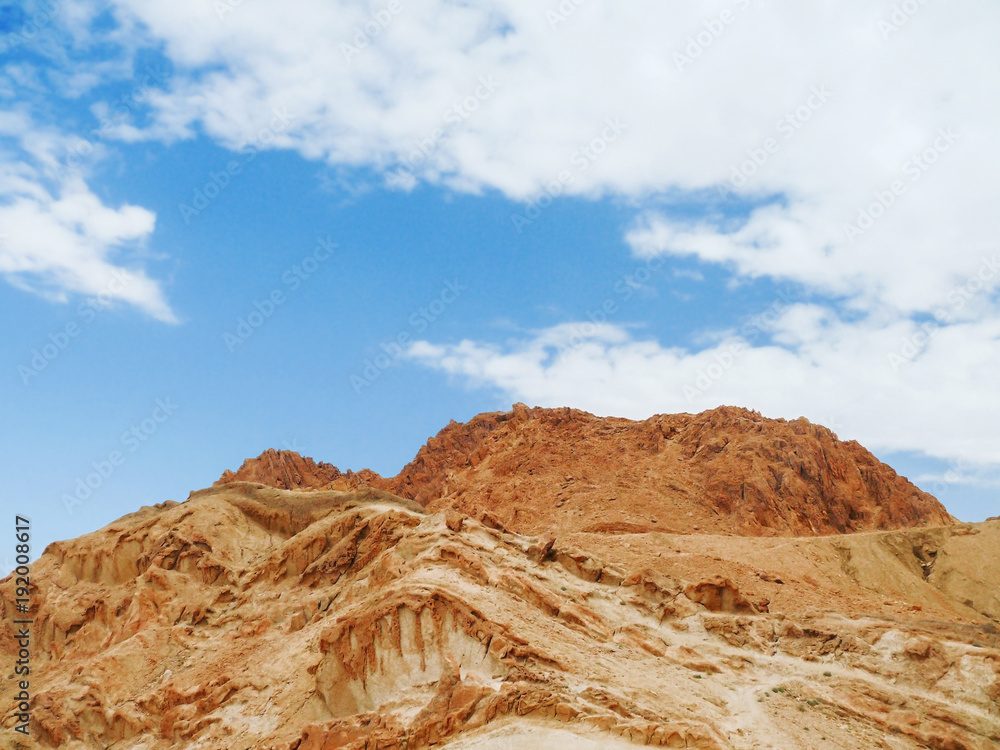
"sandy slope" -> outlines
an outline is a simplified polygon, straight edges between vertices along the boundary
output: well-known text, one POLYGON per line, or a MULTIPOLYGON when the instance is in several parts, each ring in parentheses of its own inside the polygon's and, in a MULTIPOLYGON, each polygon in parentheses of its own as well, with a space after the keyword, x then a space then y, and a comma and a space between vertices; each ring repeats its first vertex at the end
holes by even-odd
MULTIPOLYGON (((994 748, 1000 740, 1000 644, 996 629, 1000 522, 798 539, 649 533, 627 534, 580 532, 552 538, 519 536, 448 510, 430 514, 419 505, 371 490, 354 493, 286 491, 239 482, 196 493, 188 501, 142 509, 91 535, 52 545, 34 566, 36 617, 35 731, 39 748, 274 748, 304 750, 331 748, 614 748, 635 745, 706 748, 994 748)), ((11 654, 11 579, 4 580, 0 653, 11 654)), ((10 680, 0 682, 4 742, 12 725, 10 680)))

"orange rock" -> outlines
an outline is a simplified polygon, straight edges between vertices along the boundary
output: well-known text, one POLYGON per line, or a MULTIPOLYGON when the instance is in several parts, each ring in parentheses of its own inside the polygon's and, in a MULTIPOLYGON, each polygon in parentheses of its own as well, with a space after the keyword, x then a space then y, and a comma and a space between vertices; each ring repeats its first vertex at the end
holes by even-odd
MULTIPOLYGON (((395 479, 339 469, 285 452, 268 452, 183 502, 144 507, 89 535, 52 544, 31 567, 33 744, 15 742, 17 681, 0 679, 0 727, 6 747, 266 748, 272 750, 399 750, 552 747, 622 750, 637 746, 704 748, 816 746, 875 747, 889 738, 913 746, 991 750, 1000 744, 1000 521, 957 525, 937 504, 860 448, 804 421, 764 420, 754 413, 732 408, 635 422, 516 405, 512 411, 448 425, 395 479)), ((16 576, 0 580, 0 662, 15 665, 24 638, 15 625, 16 576)))
POLYGON ((896 473, 855 442, 841 442, 830 430, 803 420, 764 419, 758 412, 725 406, 698 414, 659 415, 640 422, 617 418, 601 418, 573 409, 529 408, 519 403, 510 412, 481 414, 464 424, 452 422, 428 442, 396 477, 384 478, 369 470, 343 474, 335 467, 286 451, 269 451, 245 462, 237 472, 226 472, 218 482, 253 481, 277 487, 301 489, 375 487, 416 501, 432 510, 450 508, 484 520, 494 528, 536 535, 580 531, 647 531, 751 534, 816 535, 949 524, 955 522, 940 503, 896 473))

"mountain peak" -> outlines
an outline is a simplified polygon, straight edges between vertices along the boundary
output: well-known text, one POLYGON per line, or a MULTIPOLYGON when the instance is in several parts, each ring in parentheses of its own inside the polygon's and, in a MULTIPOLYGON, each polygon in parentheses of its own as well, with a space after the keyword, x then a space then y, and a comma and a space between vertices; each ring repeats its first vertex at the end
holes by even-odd
MULTIPOLYGON (((803 419, 774 421, 738 407, 633 420, 517 405, 443 428, 396 477, 346 471, 291 451, 268 450, 184 501, 144 507, 91 534, 51 544, 31 567, 31 745, 42 748, 137 747, 251 747, 275 750, 497 750, 513 747, 625 750, 641 746, 702 748, 809 747, 878 747, 889 737, 901 747, 992 749, 1000 742, 999 523, 957 524, 940 506, 861 447, 803 419)), ((13 573, 0 582, 0 657, 14 664, 26 646, 13 604, 24 592, 13 573)), ((2 680, 0 700, 12 708, 22 702, 15 680, 2 680)), ((10 732, 17 714, 10 708, 0 722, 10 732)))
POLYGON ((257 457, 246 459, 237 471, 225 471, 215 485, 244 481, 255 482, 282 489, 316 489, 327 485, 343 476, 338 468, 328 463, 314 461, 312 458, 300 456, 296 451, 267 449, 257 457))
POLYGON ((667 531, 676 533, 705 532, 744 535, 819 535, 949 524, 955 521, 934 497, 918 489, 854 441, 840 441, 831 430, 803 419, 767 419, 756 411, 728 405, 696 414, 659 414, 642 421, 594 415, 577 409, 529 407, 519 402, 510 411, 483 413, 464 423, 453 421, 439 431, 395 477, 385 478, 369 470, 342 473, 334 466, 286 451, 267 451, 217 482, 253 481, 284 489, 353 489, 368 486, 414 500, 430 510, 453 509, 481 519, 488 515, 512 530, 527 534, 566 533, 577 531, 667 531))

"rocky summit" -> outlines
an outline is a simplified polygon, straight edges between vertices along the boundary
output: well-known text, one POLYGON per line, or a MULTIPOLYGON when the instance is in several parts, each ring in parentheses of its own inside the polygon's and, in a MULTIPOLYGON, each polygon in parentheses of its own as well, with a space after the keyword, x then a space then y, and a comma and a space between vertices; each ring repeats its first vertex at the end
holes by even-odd
POLYGON ((428 442, 397 476, 385 479, 370 471, 341 473, 336 467, 284 451, 268 451, 216 482, 253 481, 285 489, 355 489, 362 486, 375 487, 415 501, 431 511, 449 508, 520 533, 615 532, 693 532, 748 535, 818 535, 948 524, 954 521, 937 499, 917 488, 857 443, 840 441, 830 430, 804 420, 772 420, 746 409, 723 407, 696 415, 659 415, 644 421, 596 417, 580 410, 530 408, 518 403, 511 412, 483 414, 464 424, 452 422, 428 442))
MULTIPOLYGON (((727 407, 697 415, 662 415, 641 422, 597 417, 570 409, 516 407, 445 427, 395 478, 344 470, 287 452, 268 451, 183 501, 142 508, 93 533, 50 545, 32 567, 32 735, 14 734, 15 680, 0 681, 3 748, 359 750, 623 750, 638 746, 748 750, 800 748, 986 750, 1000 744, 1000 522, 963 523, 860 446, 804 420, 769 420, 752 411, 727 407)), ((14 576, 0 581, 0 655, 11 665, 17 653, 14 576)))

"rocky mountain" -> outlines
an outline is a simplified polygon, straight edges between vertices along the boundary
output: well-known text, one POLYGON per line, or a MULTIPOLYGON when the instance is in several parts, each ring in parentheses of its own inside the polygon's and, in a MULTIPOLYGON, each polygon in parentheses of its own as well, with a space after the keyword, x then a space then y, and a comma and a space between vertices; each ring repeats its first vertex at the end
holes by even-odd
MULTIPOLYGON (((962 524, 862 449, 804 421, 781 422, 733 408, 636 422, 602 420, 577 411, 517 409, 445 427, 396 478, 343 471, 286 452, 269 452, 185 500, 142 508, 96 532, 49 546, 32 567, 32 738, 13 734, 15 681, 0 680, 0 734, 4 748, 359 750, 624 750, 637 746, 746 750, 795 748, 987 750, 1000 742, 1000 520, 962 524)), ((18 647, 13 626, 14 578, 0 581, 0 658, 12 664, 18 647)))
POLYGON ((688 532, 693 531, 747 535, 818 535, 952 523, 953 519, 936 499, 915 487, 857 443, 840 441, 830 430, 804 420, 765 419, 757 412, 727 406, 699 414, 659 415, 644 421, 596 417, 580 410, 530 408, 518 403, 511 412, 482 414, 463 424, 453 422, 432 438, 397 476, 385 479, 370 471, 342 474, 333 466, 315 463, 290 452, 269 451, 244 463, 237 472, 226 472, 220 481, 255 481, 286 489, 352 489, 369 485, 414 500, 432 511, 448 507, 521 533, 534 534, 576 531, 688 532))
POLYGON ((236 472, 225 470, 215 485, 237 482, 256 482, 282 489, 313 489, 331 485, 344 476, 337 467, 327 463, 315 461, 291 451, 281 451, 269 449, 256 458, 247 460, 236 472))

